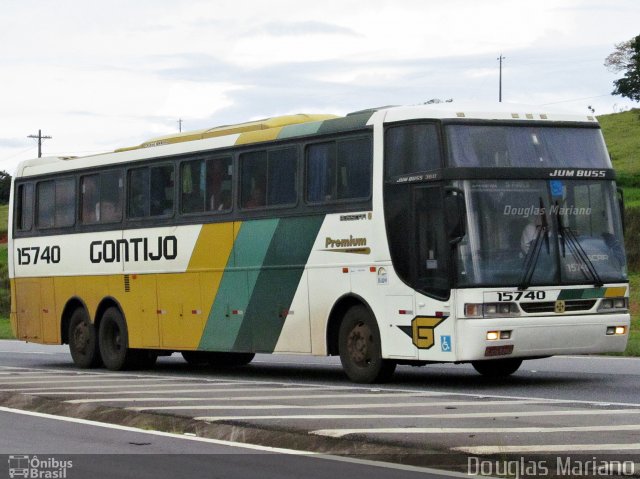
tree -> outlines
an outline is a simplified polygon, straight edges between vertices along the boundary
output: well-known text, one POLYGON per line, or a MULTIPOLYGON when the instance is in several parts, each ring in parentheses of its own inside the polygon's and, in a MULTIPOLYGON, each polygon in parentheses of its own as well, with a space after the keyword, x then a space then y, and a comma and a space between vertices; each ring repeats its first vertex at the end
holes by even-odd
POLYGON ((616 44, 615 49, 605 60, 605 66, 611 71, 616 73, 625 71, 624 77, 614 81, 614 89, 613 94, 623 96, 635 101, 640 101, 640 34, 630 40, 616 44))
POLYGON ((5 204, 9 202, 9 198, 12 178, 10 174, 3 170, 0 173, 0 204, 5 204))

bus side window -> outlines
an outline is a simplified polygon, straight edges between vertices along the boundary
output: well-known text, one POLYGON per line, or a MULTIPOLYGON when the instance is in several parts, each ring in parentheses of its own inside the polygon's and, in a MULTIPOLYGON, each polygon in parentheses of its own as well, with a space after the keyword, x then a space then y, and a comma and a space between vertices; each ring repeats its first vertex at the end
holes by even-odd
POLYGON ((287 148, 270 151, 268 155, 267 192, 268 205, 280 205, 295 204, 297 200, 297 186, 296 182, 297 174, 297 148, 287 148))
POLYGON ((129 171, 128 186, 128 218, 139 218, 149 216, 149 169, 145 167, 143 168, 137 168, 129 171))
POLYGON ((99 200, 100 196, 100 190, 99 175, 96 174, 92 175, 81 177, 80 183, 81 201, 81 221, 85 224, 93 224, 99 222, 100 218, 99 200))
POLYGON ((206 197, 205 207, 207 211, 227 211, 231 209, 232 191, 232 161, 230 157, 224 158, 217 158, 206 160, 206 197))
POLYGON ((105 172, 100 175, 101 182, 100 197, 100 206, 101 216, 100 221, 103 223, 109 223, 120 222, 122 218, 123 192, 124 187, 123 180, 123 174, 121 170, 105 172))
POLYGON ((240 155, 240 159, 241 169, 240 173, 241 185, 241 204, 242 208, 251 209, 266 206, 267 155, 266 151, 258 151, 256 152, 251 152, 240 155))
POLYGON ((441 168, 440 151, 436 124, 409 124, 389 128, 385 135, 385 171, 387 179, 407 174, 427 171, 441 168))
POLYGON ((181 168, 181 213, 198 213, 204 211, 205 198, 204 191, 205 187, 204 183, 205 179, 205 161, 201 160, 193 160, 182 163, 181 168))
POLYGON ((310 145, 307 149, 306 174, 307 192, 307 201, 314 203, 332 202, 340 200, 367 199, 371 193, 371 180, 372 162, 371 139, 366 137, 358 137, 310 145))
POLYGON ((38 228, 52 228, 54 225, 55 215, 55 184, 53 180, 45 181, 37 183, 37 214, 36 219, 38 228))
POLYGON ((314 203, 320 203, 335 200, 335 180, 336 176, 335 169, 336 147, 335 142, 329 142, 310 145, 307 149, 306 167, 307 201, 314 203))
POLYGON ((150 168, 150 216, 166 216, 173 214, 174 190, 174 170, 173 165, 164 165, 150 168))
POLYGON ((337 187, 337 199, 351 199, 368 198, 371 193, 371 179, 372 161, 371 142, 369 138, 356 138, 338 142, 337 161, 338 182, 337 187))
POLYGON ((33 222, 33 184, 29 183, 27 184, 19 185, 17 195, 16 218, 16 229, 19 231, 27 231, 31 230, 33 222))
POLYGON ((55 180, 55 227, 62 227, 73 226, 75 223, 76 209, 76 183, 75 178, 65 178, 63 179, 55 180))

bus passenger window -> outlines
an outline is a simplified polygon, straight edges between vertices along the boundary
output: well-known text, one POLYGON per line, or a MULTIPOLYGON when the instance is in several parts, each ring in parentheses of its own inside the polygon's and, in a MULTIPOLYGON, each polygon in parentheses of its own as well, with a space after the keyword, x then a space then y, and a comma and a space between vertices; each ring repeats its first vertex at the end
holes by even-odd
POLYGON ((122 218, 123 188, 123 176, 121 171, 106 172, 101 174, 100 206, 101 210, 101 223, 107 223, 120 222, 122 218))
POLYGON ((38 228, 52 228, 54 225, 55 215, 54 217, 55 207, 55 185, 54 181, 45 181, 37 184, 37 224, 38 228))
POLYGON ((184 162, 181 167, 181 213, 198 213, 204 211, 204 184, 205 172, 204 174, 205 163, 203 159, 184 162))
POLYGON ((215 158, 206 161, 206 196, 207 200, 205 206, 208 211, 226 211, 231 209, 232 189, 232 162, 231 158, 215 158))
POLYGON ((369 138, 359 138, 355 139, 350 139, 338 142, 338 153, 337 157, 338 167, 337 199, 349 199, 366 198, 370 197, 372 161, 371 143, 369 138))
POLYGON ((75 222, 76 203, 75 178, 66 178, 66 179, 55 180, 55 226, 58 227, 73 226, 75 222))
POLYGON ((307 169, 306 173, 307 191, 307 201, 314 203, 332 202, 338 200, 365 199, 371 195, 371 180, 372 162, 371 139, 366 137, 359 137, 311 145, 307 150, 307 169))
POLYGON ((240 155, 241 169, 241 204, 243 208, 249 209, 261 207, 266 205, 266 193, 267 155, 266 151, 259 151, 240 155))
POLYGON ((20 231, 27 231, 31 230, 33 221, 33 184, 18 185, 16 216, 16 228, 20 231))
POLYGON ((165 165, 157 167, 150 167, 150 216, 166 216, 173 213, 174 186, 173 169, 173 165, 165 165))
POLYGON ((296 185, 297 169, 297 148, 288 148, 270 151, 268 157, 268 173, 267 196, 269 205, 283 205, 296 203, 297 199, 297 189, 296 185))
POLYGON ((99 206, 99 197, 100 193, 99 186, 99 175, 93 175, 89 176, 81 177, 81 220, 83 224, 90 224, 97 223, 99 220, 100 211, 99 206))
POLYGON ((315 144, 308 147, 307 152, 306 183, 307 181, 307 201, 314 203, 325 202, 335 200, 335 165, 336 149, 335 142, 315 144))
POLYGON ((163 165, 155 167, 146 167, 133 169, 129 172, 128 211, 128 217, 133 218, 139 218, 159 216, 167 216, 173 214, 174 190, 174 169, 172 165, 163 165))

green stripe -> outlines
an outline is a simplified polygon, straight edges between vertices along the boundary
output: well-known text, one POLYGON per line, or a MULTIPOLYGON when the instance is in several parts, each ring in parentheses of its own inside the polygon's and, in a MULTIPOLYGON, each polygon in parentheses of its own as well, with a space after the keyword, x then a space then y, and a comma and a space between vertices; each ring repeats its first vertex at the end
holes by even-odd
MULTIPOLYGON (((257 271, 263 263, 270 243, 278 224, 278 219, 269 220, 251 221, 242 223, 229 258, 227 265, 199 345, 199 349, 219 351, 232 351, 237 342, 238 334, 243 323, 246 319, 246 315, 232 314, 232 310, 246 311, 257 277, 257 271)), ((251 347, 250 343, 245 345, 241 350, 248 351, 251 347)), ((216 245, 211 245, 213 250, 216 245)))
POLYGON ((312 248, 325 216, 313 216, 315 217, 289 218, 280 220, 264 260, 263 269, 259 271, 243 323, 233 349, 242 350, 251 341, 253 351, 272 352, 275 348, 285 322, 286 314, 290 309, 301 279, 312 248))
POLYGON ((285 321, 283 312, 289 310, 313 245, 325 216, 308 217, 249 221, 243 223, 237 237, 199 345, 199 349, 219 351, 258 351, 273 352, 285 321), (243 315, 232 315, 231 310, 243 310, 243 315))
POLYGON ((557 300, 566 300, 589 299, 595 299, 604 297, 607 288, 589 288, 587 289, 571 289, 561 290, 557 300))

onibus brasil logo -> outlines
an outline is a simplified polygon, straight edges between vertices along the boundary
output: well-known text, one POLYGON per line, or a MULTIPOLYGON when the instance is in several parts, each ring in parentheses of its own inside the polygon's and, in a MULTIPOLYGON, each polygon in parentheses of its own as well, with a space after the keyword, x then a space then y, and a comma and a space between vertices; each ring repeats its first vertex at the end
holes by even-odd
POLYGON ((67 470, 73 467, 72 461, 68 460, 60 460, 52 457, 40 458, 36 455, 32 456, 26 455, 10 455, 8 459, 9 475, 11 479, 19 477, 25 478, 42 479, 63 479, 67 478, 67 470))

